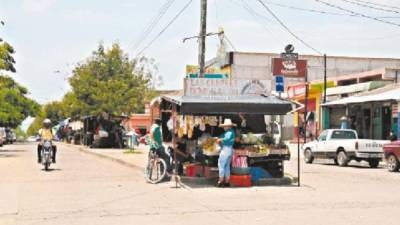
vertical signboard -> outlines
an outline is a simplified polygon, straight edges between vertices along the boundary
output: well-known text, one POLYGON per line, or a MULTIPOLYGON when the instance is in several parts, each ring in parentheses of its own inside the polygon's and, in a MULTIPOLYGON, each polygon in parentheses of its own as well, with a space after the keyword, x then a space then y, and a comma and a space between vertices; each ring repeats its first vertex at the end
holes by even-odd
POLYGON ((276 92, 280 93, 284 92, 284 77, 282 76, 276 76, 275 79, 275 86, 276 92))

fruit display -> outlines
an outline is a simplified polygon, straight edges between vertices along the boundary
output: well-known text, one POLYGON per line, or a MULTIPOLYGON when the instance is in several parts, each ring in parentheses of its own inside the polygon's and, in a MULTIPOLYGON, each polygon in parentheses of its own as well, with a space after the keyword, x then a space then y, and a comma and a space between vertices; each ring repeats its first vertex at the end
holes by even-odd
POLYGON ((242 134, 241 137, 241 143, 243 144, 247 144, 256 145, 254 144, 262 143, 262 141, 259 137, 252 133, 247 133, 249 134, 242 134))
POLYGON ((204 141, 202 147, 203 145, 203 151, 206 153, 210 154, 218 152, 219 145, 218 144, 216 139, 211 137, 208 138, 204 141))

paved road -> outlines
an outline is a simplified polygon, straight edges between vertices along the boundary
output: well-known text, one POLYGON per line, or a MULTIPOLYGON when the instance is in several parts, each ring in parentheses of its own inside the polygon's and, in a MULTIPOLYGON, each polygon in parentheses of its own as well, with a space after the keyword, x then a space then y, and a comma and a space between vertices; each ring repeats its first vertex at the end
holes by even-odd
POLYGON ((52 166, 53 170, 49 172, 42 171, 42 167, 35 163, 35 146, 31 144, 19 144, 0 148, 0 225, 31 225, 35 224, 42 225, 52 224, 56 225, 119 224, 231 224, 306 224, 310 225, 331 224, 371 224, 399 225, 400 195, 400 173, 390 173, 383 169, 370 169, 366 167, 358 167, 340 168, 336 166, 319 164, 305 165, 302 175, 304 187, 262 187, 221 189, 211 188, 187 189, 174 189, 170 183, 158 185, 149 185, 144 182, 142 172, 90 155, 82 153, 71 147, 59 146, 58 164, 52 166))

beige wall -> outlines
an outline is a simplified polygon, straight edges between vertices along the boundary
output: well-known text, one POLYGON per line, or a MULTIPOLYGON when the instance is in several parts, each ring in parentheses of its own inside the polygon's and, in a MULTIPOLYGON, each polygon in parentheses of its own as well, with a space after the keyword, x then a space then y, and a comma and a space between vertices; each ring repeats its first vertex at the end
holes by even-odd
MULTIPOLYGON (((373 70, 384 68, 400 68, 400 59, 380 58, 367 58, 332 56, 328 56, 327 61, 327 74, 328 78, 363 72, 373 70)), ((255 79, 272 79, 271 68, 271 64, 272 58, 279 57, 279 54, 265 53, 245 53, 235 52, 234 55, 232 69, 232 78, 255 79)), ((308 60, 308 79, 310 80, 323 79, 324 70, 323 63, 323 56, 318 56, 305 55, 298 58, 308 60)), ((301 82, 302 80, 290 78, 286 80, 288 85, 301 82)), ((394 78, 394 73, 392 70, 389 75, 394 78)))
MULTIPOLYGON (((241 53, 235 52, 233 58, 233 65, 231 65, 232 72, 231 74, 232 78, 263 80, 271 80, 272 86, 274 88, 274 80, 271 71, 271 67, 272 58, 280 57, 279 54, 265 53, 241 53)), ((328 79, 341 76, 386 68, 400 68, 400 59, 370 58, 365 58, 332 56, 327 58, 327 73, 328 79)), ((309 81, 316 80, 322 80, 324 73, 323 56, 317 56, 305 55, 298 58, 308 60, 308 77, 309 81)), ((293 138, 293 115, 284 116, 283 129, 283 137, 287 140, 293 138)), ((383 72, 385 78, 395 78, 395 70, 391 69, 384 69, 383 72)), ((295 78, 285 79, 285 85, 295 84, 303 82, 303 78, 299 79, 295 78)))

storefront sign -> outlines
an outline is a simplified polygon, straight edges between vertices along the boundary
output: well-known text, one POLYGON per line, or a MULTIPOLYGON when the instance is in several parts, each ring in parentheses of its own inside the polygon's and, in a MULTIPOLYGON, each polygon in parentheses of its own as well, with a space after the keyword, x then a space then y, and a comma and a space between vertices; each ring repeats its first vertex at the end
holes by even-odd
POLYGON ((289 86, 287 90, 288 96, 290 99, 293 98, 301 96, 304 96, 305 94, 305 85, 303 84, 298 84, 300 85, 289 86))
MULTIPOLYGON (((306 95, 305 94, 305 85, 303 84, 299 84, 295 85, 292 85, 288 86, 287 91, 289 99, 290 98, 294 98, 302 96, 306 95)), ((323 93, 324 89, 324 83, 322 82, 323 83, 317 82, 319 83, 310 83, 309 86, 309 94, 316 93, 323 93)), ((334 85, 336 84, 332 81, 327 81, 327 88, 336 86, 334 85)))
POLYGON ((285 87, 284 84, 284 77, 282 76, 276 76, 275 79, 275 88, 276 92, 284 92, 285 87))
POLYGON ((214 78, 210 79, 206 78, 187 78, 184 80, 185 84, 184 91, 185 89, 185 96, 245 96, 254 95, 269 94, 271 89, 271 80, 255 80, 233 79, 218 79, 214 78))
MULTIPOLYGON (((205 76, 209 76, 211 78, 227 78, 229 75, 229 71, 225 69, 220 69, 216 67, 210 67, 205 69, 205 76)), ((189 78, 197 78, 199 73, 199 66, 195 65, 186 65, 186 76, 189 78)))
POLYGON ((288 53, 284 52, 286 53, 281 53, 281 55, 280 55, 282 59, 287 61, 290 60, 298 60, 298 53, 288 53))
POLYGON ((272 61, 272 69, 273 75, 282 75, 286 77, 305 77, 307 69, 307 61, 305 60, 286 60, 282 58, 273 58, 272 61))
POLYGON ((398 108, 398 104, 396 103, 394 104, 392 104, 392 117, 394 118, 398 118, 399 111, 398 108))

